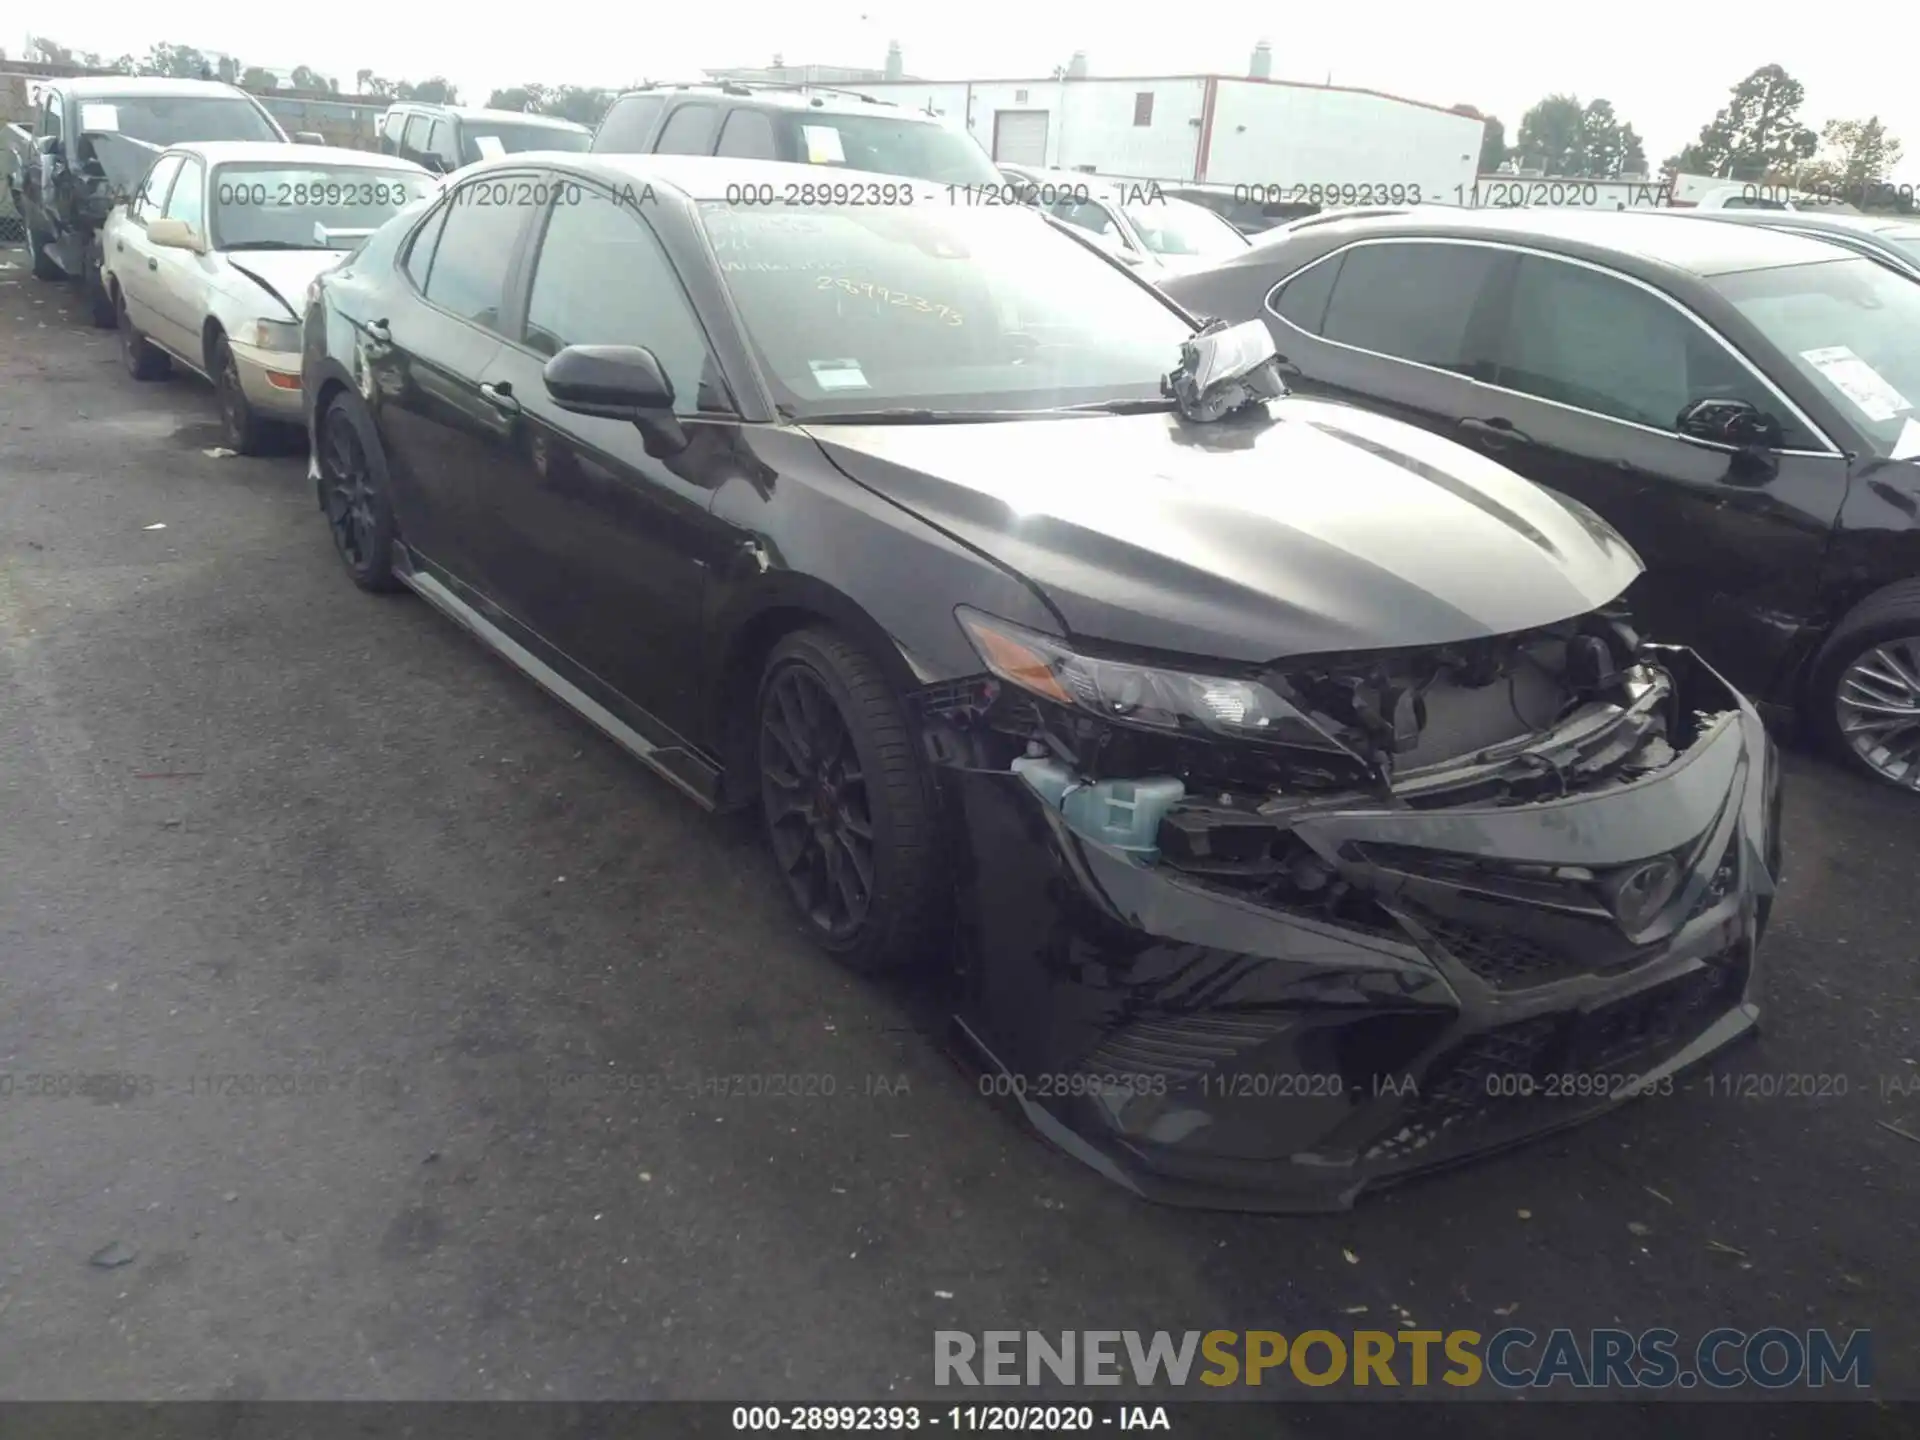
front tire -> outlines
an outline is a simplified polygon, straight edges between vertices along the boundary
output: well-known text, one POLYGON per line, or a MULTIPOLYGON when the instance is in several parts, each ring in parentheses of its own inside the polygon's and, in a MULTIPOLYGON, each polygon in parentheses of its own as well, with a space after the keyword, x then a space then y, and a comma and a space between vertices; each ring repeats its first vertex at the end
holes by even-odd
POLYGON ((220 414, 223 437, 228 448, 247 456, 259 455, 267 449, 271 432, 269 424, 255 412, 243 389, 237 366, 237 359, 226 337, 220 336, 215 339, 210 360, 220 414))
POLYGON ((339 557, 356 586, 371 593, 394 592, 402 587, 393 570, 397 530, 390 503, 385 458, 370 418, 359 405, 341 394, 328 401, 316 427, 323 507, 339 557))
POLYGON ((1842 620, 1819 653, 1810 673, 1807 695, 1808 719, 1828 750, 1857 772, 1903 790, 1920 790, 1920 581, 1905 581, 1867 598, 1842 620))
POLYGON ((924 961, 938 935, 943 901, 933 797, 900 705, 878 664, 832 630, 808 629, 783 638, 767 660, 757 698, 757 738, 763 817, 770 848, 808 937, 849 968, 864 975, 900 969, 924 961))

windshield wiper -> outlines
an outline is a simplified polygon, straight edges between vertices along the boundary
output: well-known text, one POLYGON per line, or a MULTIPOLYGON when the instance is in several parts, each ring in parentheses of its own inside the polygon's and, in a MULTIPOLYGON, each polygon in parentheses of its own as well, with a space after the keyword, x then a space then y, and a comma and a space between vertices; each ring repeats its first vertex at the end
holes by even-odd
POLYGON ((834 412, 824 414, 796 415, 785 407, 778 407, 784 419, 801 424, 869 424, 980 423, 1019 419, 1049 412, 1036 411, 951 410, 905 407, 894 407, 860 411, 834 412))
POLYGON ((220 247, 223 251, 274 250, 305 250, 318 248, 310 244, 280 240, 256 240, 233 243, 220 247))
POLYGON ((1166 397, 1154 397, 1091 402, 1055 408, 1049 411, 1035 413, 1069 414, 1107 414, 1122 415, 1167 412, 1177 409, 1177 401, 1166 397))

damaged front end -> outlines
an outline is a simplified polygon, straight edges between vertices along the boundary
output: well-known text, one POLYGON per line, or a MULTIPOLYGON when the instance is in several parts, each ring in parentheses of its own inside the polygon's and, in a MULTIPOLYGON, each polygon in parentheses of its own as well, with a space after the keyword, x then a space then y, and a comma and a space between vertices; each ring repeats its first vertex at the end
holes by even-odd
POLYGON ((918 693, 916 714, 961 834, 961 1020, 1005 1092, 1045 1134, 1121 1183, 1164 1201, 1261 1209, 1341 1208, 1365 1189, 1572 1123, 1652 1087, 1754 1026, 1753 961, 1777 877, 1778 771, 1772 747, 1752 707, 1689 651, 1643 643, 1623 611, 1611 608, 1526 632, 1434 648, 1299 658, 1237 673, 1200 674, 1169 658, 1090 652, 967 610, 958 615, 989 673, 918 693))

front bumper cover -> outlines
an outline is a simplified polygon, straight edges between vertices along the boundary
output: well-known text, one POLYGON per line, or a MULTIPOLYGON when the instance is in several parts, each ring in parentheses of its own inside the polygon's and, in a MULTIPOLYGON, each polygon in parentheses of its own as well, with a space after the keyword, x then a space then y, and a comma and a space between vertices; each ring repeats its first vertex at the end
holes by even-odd
POLYGON ((1621 1104, 1753 1030, 1759 1016, 1754 965, 1778 876, 1779 767, 1773 745, 1753 708, 1688 651, 1662 655, 1692 707, 1719 715, 1658 774, 1564 800, 1488 809, 1382 809, 1369 802, 1294 822, 1294 833, 1380 902, 1387 925, 1350 929, 1198 882, 1165 863, 1143 864, 1076 835, 1013 773, 953 768, 941 773, 960 822, 961 959, 958 1021, 987 1064, 983 1087, 1009 1096, 1044 1135, 1120 1184, 1160 1202, 1273 1212, 1345 1209, 1364 1191, 1551 1132, 1621 1104), (1620 871, 1661 855, 1681 857, 1673 896, 1631 934, 1612 915, 1581 912, 1548 884, 1467 880, 1514 864, 1620 871))

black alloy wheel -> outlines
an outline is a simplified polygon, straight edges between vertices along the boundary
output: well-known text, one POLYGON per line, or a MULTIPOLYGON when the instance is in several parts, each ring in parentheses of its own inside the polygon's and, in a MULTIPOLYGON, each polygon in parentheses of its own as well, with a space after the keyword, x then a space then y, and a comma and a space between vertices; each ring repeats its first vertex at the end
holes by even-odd
POLYGON ((809 630, 790 635, 775 648, 760 686, 757 744, 764 821, 771 849, 792 901, 810 937, 848 967, 868 974, 923 960, 936 931, 943 893, 937 865, 932 797, 898 702, 878 666, 859 649, 831 631, 809 630))
POLYGON ((356 585, 371 592, 393 591, 400 586, 393 573, 394 524, 383 486, 383 471, 376 468, 357 419, 345 403, 337 399, 326 410, 320 424, 319 460, 324 510, 337 551, 356 585))

